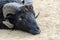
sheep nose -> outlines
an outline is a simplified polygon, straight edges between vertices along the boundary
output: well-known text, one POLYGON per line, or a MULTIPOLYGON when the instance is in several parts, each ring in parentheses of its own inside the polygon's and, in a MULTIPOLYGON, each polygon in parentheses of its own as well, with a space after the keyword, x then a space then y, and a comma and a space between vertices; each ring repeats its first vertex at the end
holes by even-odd
POLYGON ((35 35, 40 33, 41 32, 40 29, 31 29, 30 32, 31 34, 35 35))

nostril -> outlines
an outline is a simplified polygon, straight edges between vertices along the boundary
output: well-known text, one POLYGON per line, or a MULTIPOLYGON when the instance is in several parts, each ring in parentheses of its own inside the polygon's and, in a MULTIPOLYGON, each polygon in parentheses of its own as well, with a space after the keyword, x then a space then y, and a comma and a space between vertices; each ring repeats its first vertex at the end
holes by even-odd
POLYGON ((36 28, 39 29, 39 27, 36 28))
POLYGON ((25 1, 23 0, 22 2, 24 5, 25 1))

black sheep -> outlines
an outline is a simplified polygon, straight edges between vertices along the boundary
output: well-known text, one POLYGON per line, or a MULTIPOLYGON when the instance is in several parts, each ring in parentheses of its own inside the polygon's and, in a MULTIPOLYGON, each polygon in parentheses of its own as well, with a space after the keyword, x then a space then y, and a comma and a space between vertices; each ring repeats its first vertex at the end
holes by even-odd
POLYGON ((25 4, 23 2, 21 2, 21 0, 0 0, 0 13, 1 15, 0 15, 0 29, 15 29, 15 30, 22 30, 33 34, 39 34, 40 33, 40 30, 35 20, 35 13, 33 9, 33 7, 32 4, 26 4, 26 3, 25 4), (8 27, 8 25, 12 25, 12 27, 10 26, 8 27), (7 22, 6 24, 5 22, 7 22), (7 24, 9 24, 7 25, 7 24))

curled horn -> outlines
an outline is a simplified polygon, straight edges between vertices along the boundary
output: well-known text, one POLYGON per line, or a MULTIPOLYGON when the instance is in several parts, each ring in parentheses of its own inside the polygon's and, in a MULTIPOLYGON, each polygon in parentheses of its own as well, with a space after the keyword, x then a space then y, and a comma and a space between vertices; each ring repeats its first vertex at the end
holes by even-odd
MULTIPOLYGON (((6 18, 8 14, 13 14, 13 15, 17 13, 15 12, 22 10, 19 8, 23 6, 24 5, 17 3, 8 3, 4 5, 2 11, 3 11, 3 15, 5 19, 6 18)), ((4 24, 9 28, 13 28, 14 25, 9 22, 9 20, 7 21, 6 22, 7 18, 4 22, 3 20, 3 24, 4 24)))
POLYGON ((10 23, 10 22, 6 20, 7 21, 3 21, 3 24, 7 26, 9 28, 13 28, 14 26, 14 25, 10 23))
POLYGON ((20 7, 24 6, 23 5, 18 3, 8 3, 3 6, 3 11, 2 9, 3 13, 3 15, 6 19, 6 15, 10 13, 10 14, 14 14, 18 11, 20 11, 20 7))

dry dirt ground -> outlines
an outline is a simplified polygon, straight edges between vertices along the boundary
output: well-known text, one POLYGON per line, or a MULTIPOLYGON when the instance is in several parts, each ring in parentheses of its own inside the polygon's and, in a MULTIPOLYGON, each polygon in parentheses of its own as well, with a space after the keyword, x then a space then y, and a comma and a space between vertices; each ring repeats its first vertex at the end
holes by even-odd
POLYGON ((38 18, 37 17, 37 22, 40 27, 41 31, 41 33, 37 35, 32 35, 28 33, 20 31, 16 31, 6 30, 0 30, 0 40, 60 40, 60 0, 33 0, 34 9, 36 13, 36 14, 40 12, 40 14, 38 18))

